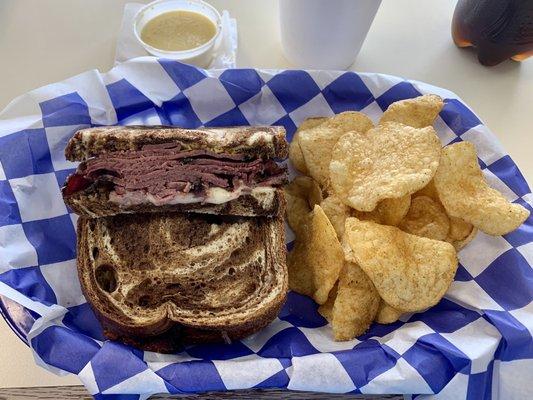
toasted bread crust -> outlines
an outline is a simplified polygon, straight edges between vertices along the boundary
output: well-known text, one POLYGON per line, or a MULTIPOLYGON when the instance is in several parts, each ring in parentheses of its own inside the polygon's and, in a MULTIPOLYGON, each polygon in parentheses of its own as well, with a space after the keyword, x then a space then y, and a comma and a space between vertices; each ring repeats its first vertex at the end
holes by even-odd
POLYGON ((111 152, 125 150, 140 150, 143 145, 173 142, 177 142, 185 149, 206 149, 220 153, 243 153, 254 158, 278 158, 283 159, 288 156, 288 144, 285 137, 285 128, 278 126, 234 127, 190 129, 166 126, 104 126, 84 129, 77 131, 68 143, 64 153, 68 161, 82 161, 105 152, 111 152))
MULTIPOLYGON (((148 324, 138 324, 126 323, 125 315, 119 306, 109 301, 109 294, 100 289, 94 278, 94 269, 96 265, 94 258, 94 250, 88 237, 96 234, 93 230, 95 224, 99 224, 103 219, 93 219, 82 217, 78 221, 78 248, 77 266, 83 293, 103 326, 104 333, 109 339, 118 340, 145 350, 164 352, 174 352, 184 343, 203 343, 222 342, 228 339, 235 340, 245 337, 261 329, 273 320, 277 315, 285 300, 288 287, 288 278, 285 262, 286 253, 285 249, 284 228, 282 218, 252 218, 256 223, 268 225, 276 233, 269 242, 267 248, 269 263, 275 263, 280 272, 279 292, 273 300, 264 304, 252 314, 245 318, 224 320, 215 323, 207 319, 196 319, 178 322, 168 317, 160 319, 148 324)), ((136 218, 152 218, 145 214, 139 214, 136 218)), ((134 218, 122 216, 113 218, 134 218)), ((177 218, 185 217, 176 214, 177 218)), ((265 235, 270 231, 265 229, 265 235)))
POLYGON ((249 323, 237 329, 227 330, 208 330, 182 326, 178 324, 171 325, 168 330, 158 335, 138 335, 136 336, 124 331, 121 327, 102 317, 96 308, 92 307, 103 328, 104 334, 108 339, 122 342, 145 351, 151 351, 161 353, 173 353, 180 350, 184 344, 199 344, 222 343, 243 339, 264 328, 272 321, 276 318, 286 300, 286 296, 277 303, 273 305, 269 308, 260 316, 249 323))
POLYGON ((111 216, 121 214, 156 212, 172 212, 243 216, 249 217, 258 216, 264 216, 273 217, 283 215, 285 208, 285 198, 283 194, 283 189, 279 188, 275 190, 272 201, 262 203, 261 201, 249 194, 244 194, 236 199, 220 204, 194 203, 156 206, 150 203, 134 205, 123 207, 113 202, 109 201, 109 189, 105 187, 99 187, 89 190, 85 190, 69 195, 64 195, 64 201, 75 213, 93 218, 111 216))

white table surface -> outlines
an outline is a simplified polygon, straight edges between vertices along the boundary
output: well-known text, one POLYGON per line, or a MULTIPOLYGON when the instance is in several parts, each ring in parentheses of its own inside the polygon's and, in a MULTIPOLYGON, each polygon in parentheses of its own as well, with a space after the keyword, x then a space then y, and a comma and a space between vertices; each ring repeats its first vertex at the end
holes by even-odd
MULTIPOLYGON (((478 64, 472 51, 456 49, 450 38, 450 23, 455 1, 447 0, 384 0, 356 62, 351 68, 358 71, 380 72, 423 81, 452 90, 471 106, 499 138, 529 181, 533 183, 533 130, 533 60, 517 63, 509 61, 489 69, 478 64)), ((31 89, 66 78, 90 69, 108 70, 113 64, 115 42, 121 19, 124 0, 0 0, 0 109, 15 97, 31 89)), ((219 10, 228 9, 238 22, 239 36, 238 67, 287 68, 291 67, 280 51, 277 0, 210 0, 219 10)), ((0 387, 37 386, 78 384, 77 377, 58 377, 36 366, 30 352, 1 319, 0 326, 0 387)))

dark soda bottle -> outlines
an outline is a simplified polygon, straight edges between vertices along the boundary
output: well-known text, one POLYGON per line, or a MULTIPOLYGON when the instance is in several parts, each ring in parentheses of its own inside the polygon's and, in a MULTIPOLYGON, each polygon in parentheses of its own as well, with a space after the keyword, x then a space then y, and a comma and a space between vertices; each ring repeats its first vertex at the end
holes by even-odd
POLYGON ((453 16, 452 27, 452 34, 455 44, 460 47, 475 46, 479 62, 484 65, 491 66, 498 64, 507 59, 511 58, 517 61, 521 61, 533 55, 533 0, 459 0, 453 16))

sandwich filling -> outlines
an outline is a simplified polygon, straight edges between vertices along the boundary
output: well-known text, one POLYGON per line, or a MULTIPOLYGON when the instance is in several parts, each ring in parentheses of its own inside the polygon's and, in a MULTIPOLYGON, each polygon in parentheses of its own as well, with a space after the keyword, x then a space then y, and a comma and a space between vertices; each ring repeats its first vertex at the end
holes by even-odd
POLYGON ((69 177, 64 190, 66 195, 71 195, 97 183, 111 185, 109 200, 124 206, 147 203, 158 205, 193 203, 198 202, 218 204, 233 200, 243 194, 252 194, 285 184, 287 180, 286 167, 278 165, 274 160, 247 159, 245 154, 216 153, 209 150, 183 150, 178 143, 146 144, 139 150, 131 150, 106 153, 81 163, 75 174, 69 177))

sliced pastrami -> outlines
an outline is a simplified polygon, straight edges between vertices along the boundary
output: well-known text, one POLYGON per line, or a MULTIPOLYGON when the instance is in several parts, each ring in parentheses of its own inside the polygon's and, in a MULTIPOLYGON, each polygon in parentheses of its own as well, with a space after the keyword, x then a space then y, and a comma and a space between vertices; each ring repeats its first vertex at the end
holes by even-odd
POLYGON ((221 154, 206 150, 182 150, 178 144, 170 143, 144 145, 141 150, 105 153, 80 164, 76 173, 68 180, 65 194, 71 194, 95 182, 106 181, 114 185, 114 191, 119 195, 135 191, 142 191, 158 198, 172 197, 179 193, 203 193, 207 188, 218 187, 231 191, 243 186, 250 188, 261 186, 280 186, 287 182, 286 168, 278 165, 272 160, 253 159, 247 161, 244 154, 221 154))

